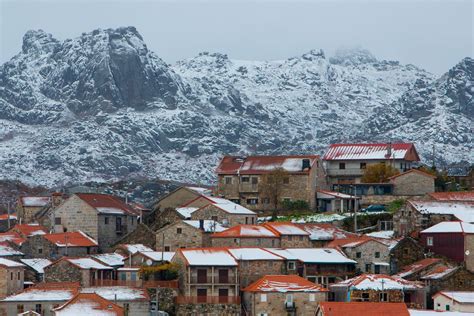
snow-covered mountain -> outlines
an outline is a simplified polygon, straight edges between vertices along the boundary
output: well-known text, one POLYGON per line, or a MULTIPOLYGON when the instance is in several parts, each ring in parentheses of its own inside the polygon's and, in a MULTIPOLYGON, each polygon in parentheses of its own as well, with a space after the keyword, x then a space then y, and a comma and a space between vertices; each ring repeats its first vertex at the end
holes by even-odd
POLYGON ((213 182, 212 172, 220 156, 224 154, 255 154, 322 153, 325 147, 331 142, 407 140, 415 142, 423 156, 429 158, 433 142, 437 144, 438 158, 445 156, 448 161, 473 160, 474 60, 466 58, 440 78, 412 65, 402 65, 394 61, 379 60, 366 50, 344 50, 328 59, 322 50, 313 50, 300 56, 278 61, 249 61, 233 60, 220 53, 202 53, 198 56, 169 65, 148 49, 140 34, 132 27, 118 29, 98 30, 61 42, 41 30, 27 32, 24 37, 22 51, 0 67, 0 177, 47 185, 96 180, 119 179, 134 176, 157 177, 185 182, 213 182))

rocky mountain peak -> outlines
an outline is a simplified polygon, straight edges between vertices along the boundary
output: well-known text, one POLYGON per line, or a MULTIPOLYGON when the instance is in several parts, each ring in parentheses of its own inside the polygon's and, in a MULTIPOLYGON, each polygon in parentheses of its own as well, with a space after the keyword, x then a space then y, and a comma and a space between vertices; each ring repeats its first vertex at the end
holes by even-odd
POLYGON ((40 29, 41 30, 30 30, 26 32, 23 38, 22 52, 25 54, 32 53, 49 53, 59 46, 60 42, 56 39, 50 34, 40 29))
POLYGON ((323 50, 321 49, 313 49, 308 52, 302 55, 302 58, 306 60, 311 61, 319 59, 325 59, 325 54, 323 50))
POLYGON ((338 64, 347 66, 352 65, 357 65, 361 64, 374 63, 378 61, 373 54, 368 50, 363 48, 357 47, 359 48, 342 49, 338 49, 335 54, 335 55, 330 58, 330 62, 333 64, 338 64))

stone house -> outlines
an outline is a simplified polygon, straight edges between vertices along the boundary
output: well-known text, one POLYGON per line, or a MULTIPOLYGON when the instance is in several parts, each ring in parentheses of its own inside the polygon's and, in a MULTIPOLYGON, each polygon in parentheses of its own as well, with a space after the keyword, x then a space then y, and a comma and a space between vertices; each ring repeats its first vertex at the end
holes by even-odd
POLYGON ((415 262, 409 265, 402 267, 398 273, 393 276, 411 281, 421 280, 421 277, 429 273, 434 269, 444 266, 443 260, 438 258, 426 258, 415 262))
POLYGON ((473 263, 470 254, 474 252, 474 224, 456 221, 454 222, 442 222, 420 232, 420 242, 428 251, 448 258, 458 263, 469 261, 467 264, 471 267, 473 263))
POLYGON ((365 170, 369 165, 383 163, 391 166, 401 172, 409 171, 420 159, 413 143, 374 143, 370 144, 331 144, 329 148, 323 157, 323 164, 328 183, 332 186, 338 184, 353 184, 360 183, 365 170))
POLYGON ((155 250, 143 244, 119 244, 115 246, 114 251, 115 252, 127 257, 137 252, 144 252, 153 251, 155 250))
POLYGON ((333 248, 268 248, 266 250, 285 259, 288 274, 296 274, 307 279, 312 282, 319 284, 325 287, 333 283, 347 279, 355 274, 355 265, 357 262, 346 257, 344 253, 333 248))
POLYGON ((420 245, 417 240, 407 236, 399 240, 394 246, 390 248, 390 266, 391 274, 395 274, 398 273, 400 268, 404 267, 413 263, 417 261, 425 258, 425 252, 423 246, 420 245))
POLYGON ((24 284, 24 270, 25 266, 21 263, 4 258, 0 258, 0 298, 3 298, 9 295, 19 292, 23 290, 24 284))
POLYGON ((390 273, 390 251, 388 246, 384 243, 374 238, 363 236, 358 237, 353 237, 345 239, 339 239, 329 243, 328 247, 336 248, 342 250, 347 256, 349 258, 357 261, 356 268, 356 272, 379 274, 385 274, 390 273))
POLYGON ((62 257, 62 258, 45 267, 44 268, 44 278, 45 282, 78 282, 83 286, 90 286, 103 280, 111 280, 113 275, 113 268, 102 264, 91 258, 76 258, 62 257))
POLYGON ((440 291, 433 296, 434 304, 434 309, 437 311, 450 311, 468 313, 474 314, 474 304, 473 299, 474 295, 474 291, 467 291, 463 292, 457 291, 440 291))
POLYGON ((49 258, 54 260, 64 256, 82 256, 98 253, 98 243, 93 239, 80 231, 75 232, 55 233, 50 234, 30 236, 21 246, 20 248, 29 258, 49 258))
POLYGON ((36 213, 44 207, 51 203, 51 196, 20 196, 17 202, 16 211, 20 220, 24 223, 30 223, 34 221, 34 217, 36 213))
POLYGON ((411 315, 408 310, 406 304, 402 303, 358 302, 320 302, 316 311, 316 316, 343 316, 347 315, 356 316, 377 316, 381 315, 392 316, 409 316, 411 315))
POLYGON ((240 205, 225 199, 207 196, 201 196, 182 207, 200 207, 191 213, 191 220, 214 220, 226 227, 230 227, 241 224, 256 224, 257 220, 257 214, 254 212, 240 205))
POLYGON ((304 230, 309 233, 309 238, 311 245, 310 247, 319 248, 327 247, 328 244, 334 240, 340 239, 344 239, 352 237, 358 236, 358 234, 352 233, 339 228, 332 224, 326 223, 302 223, 297 225, 304 230))
POLYGON ((285 248, 310 248, 311 244, 309 237, 310 234, 301 228, 297 225, 290 222, 267 222, 262 225, 278 234, 280 239, 280 247, 285 248))
POLYGON ((175 209, 203 195, 210 195, 210 189, 191 187, 186 186, 182 186, 160 198, 154 203, 153 208, 155 210, 175 209))
POLYGON ((113 244, 112 248, 114 248, 118 245, 123 244, 142 244, 153 249, 155 248, 155 244, 156 240, 155 235, 155 231, 143 223, 139 223, 135 229, 131 232, 126 235, 113 244))
POLYGON ((213 247, 262 247, 277 248, 281 247, 280 239, 280 235, 276 232, 263 225, 236 225, 221 232, 215 233, 211 235, 211 242, 213 247))
POLYGON ((137 211, 117 197, 111 195, 90 193, 75 193, 58 207, 53 210, 49 216, 54 219, 54 223, 53 227, 56 232, 72 231, 82 231, 94 239, 98 241, 100 250, 105 251, 124 236, 136 229, 138 222, 138 216, 137 211))
POLYGON ((271 198, 265 191, 264 177, 269 174, 278 169, 282 169, 287 173, 280 186, 281 193, 279 195, 281 201, 305 201, 311 209, 316 209, 316 188, 318 185, 318 176, 323 179, 321 167, 319 162, 320 158, 316 155, 306 155, 304 156, 253 156, 243 157, 227 156, 223 157, 218 166, 216 172, 218 178, 217 193, 218 195, 249 208, 253 210, 268 210, 274 207, 274 202, 271 198))
POLYGON ((272 275, 287 274, 287 268, 286 261, 285 259, 262 248, 242 248, 228 248, 228 252, 232 255, 239 264, 240 280, 240 287, 243 288, 258 280, 265 275, 272 275))
POLYGON ((70 300, 64 304, 60 306, 53 309, 54 315, 57 316, 66 316, 73 315, 79 312, 84 313, 83 315, 92 314, 101 314, 113 316, 123 316, 124 314, 123 308, 109 301, 94 293, 79 293, 70 300))
POLYGON ((363 274, 361 275, 329 286, 329 290, 333 293, 334 300, 338 302, 378 302, 405 303, 411 308, 423 309, 426 308, 426 288, 421 284, 414 282, 381 274, 374 275, 372 274, 363 274))
POLYGON ((360 208, 360 203, 361 197, 334 191, 324 190, 319 189, 317 192, 317 207, 318 211, 323 212, 338 212, 343 213, 346 211, 352 211, 360 208))
POLYGON ((410 200, 393 215, 393 224, 396 237, 397 236, 404 236, 416 234, 420 231, 443 221, 447 221, 460 220, 469 223, 474 223, 474 202, 443 201, 423 200, 410 200))
POLYGON ((422 196, 426 194, 435 192, 435 182, 436 176, 416 169, 411 169, 396 175, 389 178, 390 183, 392 183, 394 188, 393 195, 402 196, 422 196))
POLYGON ((448 177, 452 182, 456 183, 458 188, 466 190, 474 190, 474 166, 467 164, 456 164, 447 167, 446 173, 448 177))
POLYGON ((53 316, 54 314, 53 309, 63 304, 73 297, 79 290, 79 283, 68 282, 52 283, 40 283, 32 287, 30 287, 16 294, 10 295, 0 302, 0 309, 4 315, 17 315, 27 311, 34 311, 43 316, 53 316))
POLYGON ((172 258, 175 254, 175 252, 155 251, 150 251, 148 252, 137 252, 131 255, 124 260, 125 266, 130 267, 149 266, 153 266, 158 265, 165 262, 170 262, 172 258))
POLYGON ((225 249, 220 248, 197 248, 193 249, 178 249, 172 261, 180 265, 179 280, 179 285, 180 295, 177 299, 177 314, 199 313, 211 313, 231 315, 240 315, 240 293, 238 264, 234 257, 225 249))
POLYGON ((243 304, 250 315, 302 315, 313 316, 319 302, 327 301, 327 294, 328 290, 301 277, 294 275, 266 275, 243 289, 243 304))
POLYGON ((156 250, 161 251, 175 251, 180 248, 211 247, 211 235, 216 232, 222 232, 226 228, 216 221, 210 220, 181 220, 164 227, 155 232, 156 244, 156 250))
POLYGON ((42 258, 32 258, 30 259, 23 259, 19 260, 25 265, 24 278, 24 280, 27 281, 34 283, 42 282, 44 279, 44 267, 49 265, 53 262, 48 259, 42 258))

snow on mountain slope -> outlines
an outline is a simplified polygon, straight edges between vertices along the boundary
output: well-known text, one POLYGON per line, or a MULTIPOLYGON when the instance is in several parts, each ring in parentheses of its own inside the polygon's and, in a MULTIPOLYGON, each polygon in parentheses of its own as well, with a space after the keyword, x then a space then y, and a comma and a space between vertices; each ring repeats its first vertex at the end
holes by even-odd
POLYGON ((134 27, 84 32, 80 37, 60 42, 41 30, 26 32, 22 52, 0 67, 0 177, 48 185, 95 180, 119 179, 133 176, 158 177, 185 182, 213 182, 213 169, 222 154, 258 154, 321 153, 330 142, 401 139, 416 142, 425 158, 429 151, 423 145, 440 139, 440 130, 451 133, 440 141, 453 148, 450 160, 465 158, 463 151, 472 149, 472 136, 465 129, 472 120, 472 61, 437 80, 433 75, 414 66, 391 61, 379 61, 366 50, 341 51, 328 60, 322 50, 313 50, 303 55, 279 61, 249 61, 233 60, 220 53, 204 53, 170 66, 150 51, 134 27), (436 103, 429 103, 434 94, 445 101, 436 103), (424 115, 418 107, 426 108, 424 115))

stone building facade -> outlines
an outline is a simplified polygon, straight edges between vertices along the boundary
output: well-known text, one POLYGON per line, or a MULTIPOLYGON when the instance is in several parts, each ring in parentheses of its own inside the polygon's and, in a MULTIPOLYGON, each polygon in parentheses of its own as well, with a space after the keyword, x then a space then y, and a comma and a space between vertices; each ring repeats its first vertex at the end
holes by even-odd
POLYGON ((6 259, 0 258, 0 298, 3 298, 14 293, 22 291, 24 287, 24 265, 20 263, 6 259))
MULTIPOLYGON (((229 212, 214 204, 208 204, 202 207, 195 211, 191 215, 191 220, 214 220, 220 223, 224 226, 230 227, 235 226, 241 224, 256 224, 257 220, 257 216, 254 212, 253 214, 246 212, 240 214, 238 210, 229 212)), ((189 205, 194 207, 194 203, 189 205)))
POLYGON ((319 161, 319 156, 310 155, 306 156, 260 156, 238 157, 224 156, 216 170, 218 180, 217 189, 217 194, 233 201, 253 210, 268 210, 274 207, 275 203, 265 191, 264 186, 264 177, 277 169, 281 169, 285 171, 286 175, 279 187, 280 192, 279 197, 282 201, 305 201, 311 209, 316 209, 316 187, 318 184, 318 174, 322 175, 321 165, 319 161))
POLYGON ((410 237, 403 237, 394 247, 390 249, 390 265, 391 275, 399 272, 401 268, 409 265, 417 261, 421 260, 425 258, 425 254, 424 249, 416 240, 410 237))
POLYGON ((44 282, 79 282, 81 286, 92 286, 95 280, 112 280, 113 268, 108 268, 102 265, 97 262, 97 266, 103 266, 104 269, 98 269, 90 267, 84 267, 76 264, 67 259, 63 258, 54 262, 50 265, 44 268, 44 282))
POLYGON ((158 210, 162 211, 169 208, 171 209, 175 209, 201 196, 201 193, 188 187, 182 186, 171 192, 166 195, 158 200, 153 206, 154 211, 158 210))
POLYGON ((407 171, 391 177, 389 182, 394 185, 393 194, 399 196, 423 196, 423 195, 435 192, 435 182, 436 176, 427 173, 416 169, 411 169, 407 171))
POLYGON ((213 247, 254 247, 275 248, 280 248, 281 246, 279 237, 247 237, 243 236, 237 237, 225 237, 215 236, 211 235, 211 242, 213 247))

